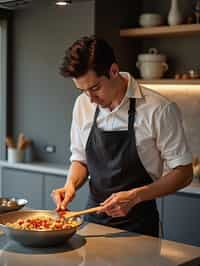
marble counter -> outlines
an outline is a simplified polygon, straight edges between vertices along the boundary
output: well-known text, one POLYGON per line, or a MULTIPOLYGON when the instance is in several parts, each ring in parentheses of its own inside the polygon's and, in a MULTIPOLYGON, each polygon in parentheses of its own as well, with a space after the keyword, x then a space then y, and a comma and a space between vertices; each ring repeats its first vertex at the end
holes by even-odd
POLYGON ((21 246, 15 242, 7 239, 5 235, 0 235, 0 266, 31 266, 35 265, 42 266, 62 266, 66 265, 73 266, 156 266, 176 266, 180 265, 189 266, 196 266, 200 265, 200 248, 196 247, 150 237, 142 235, 133 234, 108 227, 92 224, 87 224, 74 235, 69 242, 62 246, 51 248, 30 248, 21 246), (186 263, 193 260, 192 264, 186 263))

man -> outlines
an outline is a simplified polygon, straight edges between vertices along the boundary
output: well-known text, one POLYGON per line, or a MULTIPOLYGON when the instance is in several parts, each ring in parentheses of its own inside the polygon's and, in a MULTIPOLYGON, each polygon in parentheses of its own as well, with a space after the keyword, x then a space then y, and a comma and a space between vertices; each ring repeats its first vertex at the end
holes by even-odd
POLYGON ((65 209, 70 201, 74 198, 77 189, 86 181, 89 175, 90 194, 87 207, 102 206, 98 213, 87 215, 86 220, 93 222, 108 225, 131 231, 154 236, 158 236, 158 223, 159 219, 155 201, 155 198, 169 194, 189 184, 192 178, 191 154, 187 145, 179 112, 176 105, 157 93, 138 85, 129 73, 121 73, 112 48, 104 40, 93 37, 84 37, 77 41, 67 50, 61 70, 63 77, 72 77, 75 85, 82 93, 77 99, 74 107, 71 131, 71 164, 65 187, 53 190, 52 195, 57 205, 57 210, 65 209))

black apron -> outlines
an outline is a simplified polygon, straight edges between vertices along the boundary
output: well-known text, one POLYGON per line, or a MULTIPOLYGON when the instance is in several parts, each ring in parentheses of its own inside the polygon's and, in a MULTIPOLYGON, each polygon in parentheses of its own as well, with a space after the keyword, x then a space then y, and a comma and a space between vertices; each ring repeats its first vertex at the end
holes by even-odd
MULTIPOLYGON (((86 146, 86 157, 87 165, 90 177, 89 183, 90 187, 90 191, 87 206, 88 208, 97 206, 106 199, 113 193, 130 190, 139 187, 152 183, 153 181, 143 166, 137 152, 134 127, 135 111, 135 99, 131 98, 128 115, 128 130, 124 131, 104 131, 98 128, 96 121, 99 113, 99 107, 96 108, 94 119, 86 146)), ((158 236, 159 218, 155 200, 151 200, 140 203, 133 207, 125 217, 110 217, 104 213, 96 214, 97 213, 91 214, 85 216, 85 220, 87 221, 115 227, 133 232, 154 236, 158 236)))

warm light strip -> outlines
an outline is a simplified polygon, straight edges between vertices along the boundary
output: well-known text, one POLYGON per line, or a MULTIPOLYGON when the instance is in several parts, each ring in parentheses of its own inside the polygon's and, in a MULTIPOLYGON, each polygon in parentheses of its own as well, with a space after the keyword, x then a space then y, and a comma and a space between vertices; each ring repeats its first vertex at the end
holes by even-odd
POLYGON ((70 5, 71 3, 71 1, 67 0, 69 1, 56 1, 56 5, 63 6, 70 5))
POLYGON ((55 3, 57 4, 56 5, 62 6, 66 6, 68 4, 64 1, 59 1, 55 3))
POLYGON ((200 94, 200 85, 198 84, 178 84, 174 85, 170 84, 150 84, 144 83, 146 84, 140 84, 143 86, 151 89, 157 91, 175 92, 180 93, 184 91, 191 92, 199 92, 200 94))

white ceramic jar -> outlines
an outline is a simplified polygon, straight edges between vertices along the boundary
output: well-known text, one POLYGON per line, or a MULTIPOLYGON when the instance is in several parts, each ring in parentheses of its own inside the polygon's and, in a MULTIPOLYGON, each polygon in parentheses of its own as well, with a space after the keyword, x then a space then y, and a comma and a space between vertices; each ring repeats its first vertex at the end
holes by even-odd
POLYGON ((162 54, 158 54, 158 52, 156 48, 150 48, 147 54, 139 54, 138 56, 138 60, 136 64, 137 68, 140 70, 140 74, 143 79, 159 79, 163 77, 164 73, 168 70, 168 66, 166 62, 166 56, 162 54))

